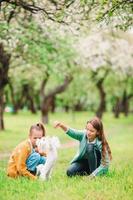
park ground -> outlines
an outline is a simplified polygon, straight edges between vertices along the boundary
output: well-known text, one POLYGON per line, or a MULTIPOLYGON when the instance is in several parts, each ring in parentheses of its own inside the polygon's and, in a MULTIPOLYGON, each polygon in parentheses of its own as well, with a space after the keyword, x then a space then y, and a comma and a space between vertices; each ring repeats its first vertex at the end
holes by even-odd
POLYGON ((40 114, 34 115, 27 112, 21 112, 17 115, 13 115, 8 113, 5 114, 5 131, 0 132, 0 199, 3 200, 51 200, 63 200, 61 199, 70 200, 132 200, 133 198, 133 125, 133 115, 129 115, 127 118, 121 115, 119 119, 115 119, 110 113, 106 113, 103 118, 103 122, 107 138, 111 147, 113 158, 111 164, 109 173, 103 177, 98 177, 93 180, 89 180, 88 177, 80 177, 68 178, 66 175, 66 170, 70 163, 78 148, 78 145, 70 138, 64 134, 61 130, 52 128, 54 120, 60 120, 65 123, 74 128, 80 129, 84 128, 87 120, 91 118, 93 114, 85 112, 75 113, 59 113, 51 114, 49 125, 46 125, 47 135, 57 135, 60 139, 62 145, 59 151, 59 157, 52 175, 52 179, 48 182, 36 181, 32 181, 25 178, 12 179, 6 176, 6 169, 9 156, 13 148, 20 142, 27 137, 28 132, 30 125, 40 121, 40 114))

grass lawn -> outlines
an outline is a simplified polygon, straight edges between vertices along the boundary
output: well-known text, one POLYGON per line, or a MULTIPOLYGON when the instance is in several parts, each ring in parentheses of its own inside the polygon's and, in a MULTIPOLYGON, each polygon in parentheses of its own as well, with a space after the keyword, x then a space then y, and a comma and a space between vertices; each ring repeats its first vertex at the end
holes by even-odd
MULTIPOLYGON (((20 178, 15 180, 10 178, 6 176, 6 170, 9 154, 16 145, 24 139, 27 138, 29 127, 40 120, 40 114, 34 115, 26 112, 22 112, 17 115, 5 114, 5 125, 6 129, 7 130, 0 132, 0 200, 63 200, 61 199, 68 200, 133 200, 133 115, 131 115, 127 118, 121 115, 120 119, 116 119, 110 114, 105 114, 103 118, 103 122, 106 134, 112 151, 113 159, 111 163, 109 174, 104 177, 98 177, 94 180, 90 180, 86 177, 80 177, 68 178, 65 173, 68 166, 71 160, 75 154, 79 146, 69 148, 59 149, 59 157, 54 170, 53 175, 51 180, 47 182, 35 181, 31 181, 25 178, 20 178)), ((72 139, 65 135, 61 130, 52 128, 52 124, 54 120, 60 120, 74 128, 81 129, 85 127, 85 122, 93 116, 91 113, 83 112, 72 114, 59 113, 51 114, 50 121, 49 125, 46 125, 47 135, 58 135, 62 143, 66 143, 72 141, 72 139)))

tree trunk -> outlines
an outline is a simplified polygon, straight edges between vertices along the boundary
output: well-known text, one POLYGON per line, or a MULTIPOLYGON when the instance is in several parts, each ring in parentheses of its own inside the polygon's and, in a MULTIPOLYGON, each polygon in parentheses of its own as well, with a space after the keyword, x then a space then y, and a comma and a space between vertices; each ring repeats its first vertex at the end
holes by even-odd
POLYGON ((26 84, 23 86, 23 95, 25 96, 26 100, 27 103, 28 101, 28 106, 31 112, 34 114, 36 113, 36 110, 34 102, 33 94, 31 94, 31 91, 33 91, 33 89, 30 85, 26 84))
POLYGON ((96 115, 100 118, 102 118, 103 112, 107 111, 106 110, 106 94, 104 90, 103 83, 103 81, 98 81, 96 85, 98 89, 100 96, 100 103, 98 108, 96 112, 96 115))
POLYGON ((92 79, 95 83, 96 81, 96 86, 99 92, 100 97, 100 101, 99 106, 96 112, 96 116, 99 116, 97 117, 102 118, 103 112, 107 111, 106 110, 106 93, 105 93, 103 84, 109 72, 109 69, 105 70, 103 75, 100 79, 99 74, 100 69, 95 72, 93 71, 92 75, 92 79))
POLYGON ((0 130, 4 130, 4 122, 3 118, 4 108, 4 103, 3 96, 3 92, 1 89, 0 94, 0 130))
POLYGON ((44 98, 43 103, 41 106, 42 122, 45 124, 48 124, 49 122, 48 114, 49 112, 49 107, 50 107, 49 103, 49 99, 48 98, 44 98))
POLYGON ((42 123, 44 124, 48 124, 49 123, 48 112, 44 112, 46 113, 42 113, 42 123))
POLYGON ((3 98, 5 97, 3 97, 4 93, 4 88, 8 82, 8 76, 9 64, 11 55, 7 54, 8 53, 4 51, 4 48, 2 43, 0 43, 0 130, 3 130, 4 128, 4 121, 3 116, 4 112, 3 114, 4 110, 4 102, 3 98))
POLYGON ((45 80, 43 80, 40 91, 41 100, 40 107, 41 107, 42 121, 43 123, 47 123, 49 122, 48 115, 50 109, 51 103, 51 99, 55 98, 56 95, 64 91, 72 80, 72 78, 70 75, 69 77, 67 76, 64 80, 64 82, 58 86, 56 87, 46 95, 45 94, 44 89, 46 85, 48 78, 45 80))
POLYGON ((52 103, 54 98, 55 100, 55 97, 51 96, 47 96, 49 97, 45 97, 43 100, 43 102, 41 106, 42 120, 42 121, 44 124, 48 124, 49 122, 48 114, 51 109, 52 112, 51 107, 51 101, 52 103))
POLYGON ((32 97, 29 97, 29 107, 30 111, 34 114, 36 114, 36 110, 34 102, 32 97))
POLYGON ((20 101, 17 102, 16 103, 15 98, 14 89, 10 80, 9 81, 9 86, 11 94, 11 99, 13 106, 13 114, 17 114, 18 112, 19 106, 18 105, 20 105, 20 101), (19 102, 19 104, 17 103, 19 102))
POLYGON ((51 109, 50 109, 53 114, 55 111, 55 106, 56 108, 55 101, 55 97, 53 97, 52 96, 50 105, 51 109))
POLYGON ((120 104, 121 104, 120 98, 116 98, 116 102, 113 110, 115 118, 119 118, 120 112, 120 106, 121 108, 120 104))
POLYGON ((74 111, 83 111, 83 107, 79 101, 78 103, 74 105, 74 111))
POLYGON ((121 102, 122 112, 126 115, 124 116, 128 116, 129 110, 129 106, 128 99, 127 92, 128 91, 124 90, 123 97, 121 102))
POLYGON ((70 106, 66 105, 64 107, 66 113, 68 113, 70 108, 68 107, 70 106))
POLYGON ((133 94, 127 95, 127 91, 125 90, 124 89, 123 95, 121 99, 119 98, 116 99, 116 103, 114 109, 113 109, 115 117, 118 118, 119 118, 119 114, 122 113, 124 113, 126 117, 127 115, 128 117, 129 109, 129 101, 133 96, 133 94))

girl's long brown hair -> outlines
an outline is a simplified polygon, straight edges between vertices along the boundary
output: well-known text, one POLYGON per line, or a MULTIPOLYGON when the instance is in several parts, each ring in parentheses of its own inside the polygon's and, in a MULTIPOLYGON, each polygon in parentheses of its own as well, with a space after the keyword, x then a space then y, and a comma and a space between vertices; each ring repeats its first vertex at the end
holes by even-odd
POLYGON ((46 132, 45 128, 43 124, 39 122, 40 123, 35 124, 31 126, 29 131, 29 135, 32 135, 32 131, 33 129, 41 131, 40 130, 44 131, 43 132, 43 137, 45 137, 46 132))
POLYGON ((105 137, 103 126, 102 122, 98 117, 94 117, 92 120, 88 121, 87 120, 87 124, 89 123, 96 129, 98 133, 97 137, 102 143, 102 157, 104 160, 106 153, 106 149, 108 153, 111 161, 112 157, 111 150, 107 141, 105 137))

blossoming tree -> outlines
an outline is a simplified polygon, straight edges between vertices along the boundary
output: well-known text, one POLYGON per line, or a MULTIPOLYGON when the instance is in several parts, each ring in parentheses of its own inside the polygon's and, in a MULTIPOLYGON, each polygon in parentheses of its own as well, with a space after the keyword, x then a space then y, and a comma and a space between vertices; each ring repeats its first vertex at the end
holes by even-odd
MULTIPOLYGON (((131 36, 131 42, 129 39, 129 34, 127 34, 127 35, 123 33, 123 35, 119 34, 119 36, 114 33, 113 32, 113 36, 111 33, 99 32, 100 33, 95 33, 90 35, 90 36, 80 38, 79 43, 75 45, 78 50, 79 54, 79 58, 78 56, 77 61, 82 67, 90 69, 91 75, 91 80, 95 83, 97 88, 99 91, 99 97, 100 101, 99 106, 96 113, 101 118, 103 113, 106 109, 106 93, 104 87, 104 83, 109 74, 112 73, 120 80, 123 81, 128 77, 132 78, 133 72, 133 48, 132 41, 133 43, 133 39, 131 36)), ((131 98, 132 94, 129 94, 130 98, 131 98)), ((114 87, 115 89, 115 84, 114 87)))

